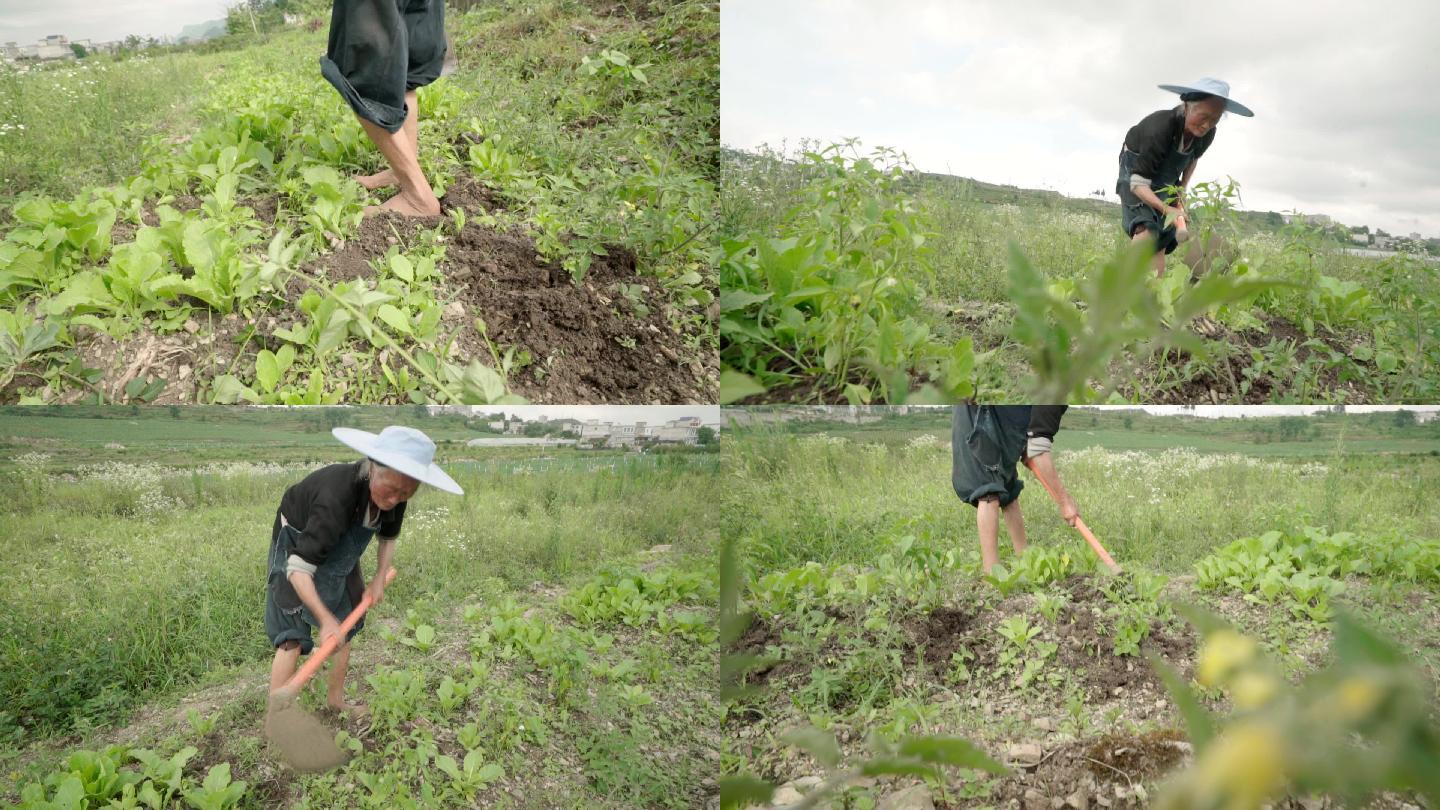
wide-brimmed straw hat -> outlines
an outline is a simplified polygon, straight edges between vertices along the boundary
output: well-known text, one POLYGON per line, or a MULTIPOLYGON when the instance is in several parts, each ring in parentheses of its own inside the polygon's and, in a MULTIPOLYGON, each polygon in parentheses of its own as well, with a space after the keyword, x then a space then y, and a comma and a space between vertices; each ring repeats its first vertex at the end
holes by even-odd
POLYGON ((437 446, 422 431, 404 426, 388 426, 378 434, 352 428, 338 427, 331 429, 334 437, 351 448, 380 463, 419 481, 454 494, 463 494, 462 488, 432 460, 437 446))
POLYGON ((1254 113, 1248 107, 1229 97, 1230 87, 1228 83, 1222 80, 1207 77, 1188 84, 1161 84, 1157 86, 1161 89, 1180 94, 1191 92, 1201 92, 1220 97, 1225 101, 1227 111, 1248 117, 1253 117, 1254 113))

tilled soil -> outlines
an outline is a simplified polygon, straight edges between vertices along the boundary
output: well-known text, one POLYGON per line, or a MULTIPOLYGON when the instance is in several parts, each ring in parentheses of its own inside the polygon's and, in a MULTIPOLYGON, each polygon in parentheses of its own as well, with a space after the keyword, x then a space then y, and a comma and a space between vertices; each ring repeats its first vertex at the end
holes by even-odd
MULTIPOLYGON (((541 257, 532 238, 520 231, 497 231, 472 220, 447 243, 437 295, 448 303, 441 331, 456 340, 452 360, 465 366, 472 357, 493 366, 492 351, 530 357, 528 362, 510 372, 510 389, 534 402, 639 404, 713 402, 718 394, 718 358, 697 355, 673 324, 673 310, 657 280, 636 275, 636 256, 625 248, 611 247, 606 256, 596 256, 585 278, 577 285, 564 270, 541 257)), ((193 401, 198 381, 233 368, 249 368, 257 349, 277 343, 268 337, 277 326, 292 326, 298 311, 266 316, 254 324, 255 339, 242 347, 236 339, 251 325, 198 310, 193 317, 203 332, 159 335, 144 327, 124 340, 125 350, 104 334, 93 334, 77 346, 88 367, 106 371, 98 388, 117 401, 124 401, 123 387, 130 379, 157 376, 168 382, 155 404, 193 401)), ((372 264, 396 244, 404 249, 415 241, 418 230, 435 228, 457 207, 472 215, 501 207, 492 189, 463 176, 449 186, 442 201, 442 217, 409 219, 386 211, 366 216, 356 234, 298 269, 329 284, 375 276, 372 264)), ((272 195, 240 200, 266 222, 274 222, 280 199, 272 195)), ((138 226, 119 221, 111 238, 116 244, 131 241, 138 226)), ((282 293, 287 300, 298 301, 306 285, 293 279, 282 293)), ((184 194, 170 204, 181 211, 199 207, 200 199, 184 194)), ((152 209, 142 216, 147 224, 159 224, 152 209)))
MULTIPOLYGON (((988 801, 994 806, 1014 806, 1024 808, 1083 807, 1145 807, 1154 794, 1143 787, 1184 765, 1192 755, 1192 750, 1182 731, 1165 729, 1139 734, 1107 734, 1101 737, 1075 740, 1050 747, 1040 762, 1032 767, 1014 766, 1015 777, 996 782, 988 801)), ((936 808, 957 808, 965 805, 937 802, 936 808)))
MULTIPOLYGON (((713 364, 686 359, 691 353, 667 316, 671 310, 656 280, 637 276, 635 255, 622 247, 610 247, 606 256, 596 256, 583 280, 577 285, 563 269, 540 256, 531 237, 519 231, 498 231, 471 220, 446 246, 446 256, 439 266, 448 287, 463 308, 463 317, 447 316, 446 325, 455 329, 463 360, 474 356, 491 365, 491 344, 502 354, 508 346, 528 352, 532 362, 511 375, 511 388, 531 401, 577 403, 675 403, 715 401, 718 374, 713 364), (485 323, 483 335, 474 322, 477 317, 485 323)), ((366 218, 355 236, 308 268, 332 283, 374 275, 370 263, 420 228, 433 228, 441 218, 408 219, 384 211, 366 218)), ((500 207, 492 191, 466 177, 448 187, 441 209, 464 208, 469 214, 500 207)))
MULTIPOLYGON (((1296 364, 1305 364, 1318 352, 1327 351, 1349 356, 1357 345, 1352 337, 1332 332, 1317 323, 1314 339, 1323 344, 1323 349, 1303 345, 1312 339, 1288 320, 1266 314, 1262 317, 1267 330, 1234 332, 1222 327, 1223 332, 1219 338, 1230 344, 1232 351, 1217 369, 1206 372, 1170 389, 1153 392, 1153 401, 1160 403, 1176 403, 1185 404, 1235 401, 1240 383, 1246 380, 1245 372, 1253 365, 1251 350, 1263 352, 1273 341, 1290 342, 1295 348, 1296 364)), ((1350 381, 1342 381, 1337 370, 1323 367, 1318 374, 1319 387, 1324 392, 1344 391, 1346 402, 1365 402, 1368 393, 1350 381)), ((1253 380, 1248 391, 1238 399, 1251 405, 1269 402, 1281 382, 1268 375, 1260 375, 1253 380)), ((1190 358, 1186 352, 1171 353, 1171 362, 1182 365, 1190 358)), ((1281 387, 1278 393, 1283 394, 1289 389, 1281 387)))
POLYGON ((951 665, 952 656, 957 652, 968 651, 967 666, 984 668, 993 663, 997 656, 993 645, 988 642, 985 634, 990 629, 978 616, 966 610, 948 607, 940 607, 930 613, 915 619, 906 627, 915 642, 906 661, 922 659, 934 676, 943 680, 951 665))

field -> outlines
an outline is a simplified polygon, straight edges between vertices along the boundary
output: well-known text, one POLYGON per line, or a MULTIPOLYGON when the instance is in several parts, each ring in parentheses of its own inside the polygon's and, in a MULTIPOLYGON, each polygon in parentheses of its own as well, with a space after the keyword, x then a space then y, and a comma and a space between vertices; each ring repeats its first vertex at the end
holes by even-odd
MULTIPOLYGON (((737 538, 743 620, 730 647, 735 678, 724 709, 721 769, 729 789, 781 807, 829 790, 821 805, 847 808, 1223 806, 1330 807, 1352 788, 1351 805, 1414 806, 1416 788, 1438 789, 1424 764, 1440 752, 1440 517, 1425 495, 1440 483, 1440 462, 1428 454, 1391 455, 1322 439, 1329 453, 1286 456, 1196 451, 1193 434, 1209 428, 1224 436, 1237 422, 1151 417, 1154 435, 1172 438, 1164 450, 1071 449, 1066 428, 1058 435, 1056 464, 1087 522, 1126 572, 1107 577, 1028 472, 1021 501, 1031 546, 1021 556, 1004 547, 993 576, 980 577, 974 512, 951 492, 948 437, 937 438, 924 415, 858 427, 810 422, 731 429, 722 468, 727 481, 723 534, 737 538), (1386 697, 1351 705, 1335 696, 1336 681, 1360 690, 1370 677, 1385 681, 1386 697), (1151 663, 1152 657, 1177 675, 1173 690, 1151 663), (1352 734, 1364 735, 1367 754, 1356 754, 1352 734)), ((1066 423, 1086 423, 1089 411, 1072 411, 1066 423)))
POLYGON ((1166 274, 1158 279, 1142 252, 1133 251, 1120 232, 1118 205, 1025 192, 1000 195, 979 183, 911 171, 900 153, 847 144, 809 144, 795 155, 724 152, 721 202, 725 249, 721 265, 722 400, 729 402, 951 402, 975 395, 987 401, 1196 403, 1331 402, 1431 402, 1440 388, 1439 264, 1414 257, 1368 258, 1345 253, 1340 243, 1304 226, 1269 228, 1236 210, 1242 189, 1232 181, 1195 182, 1187 197, 1195 237, 1169 257, 1166 274), (1191 327, 1203 315, 1214 328, 1191 327))
POLYGON ((419 93, 421 163, 442 201, 441 217, 413 220, 361 211, 389 195, 365 190, 349 176, 374 172, 384 161, 315 65, 326 44, 325 24, 296 26, 232 50, 81 62, 58 69, 0 70, 0 86, 17 98, 0 131, 0 395, 4 402, 266 403, 278 404, 536 401, 543 402, 713 402, 716 384, 712 224, 718 168, 717 19, 711 3, 619 4, 555 0, 544 3, 479 2, 446 18, 459 67, 419 93))
MULTIPOLYGON (((294 411, 277 414, 274 447, 292 447, 276 461, 263 443, 211 441, 198 462, 147 448, 151 443, 183 456, 189 438, 169 445, 143 420, 110 422, 128 444, 123 455, 94 446, 97 425, 6 452, 0 469, 8 494, 0 519, 7 541, 0 553, 0 673, 0 805, 80 807, 63 798, 78 790, 96 806, 116 806, 301 807, 693 807, 714 795, 718 714, 711 699, 717 655, 714 627, 715 452, 648 455, 507 449, 456 461, 457 447, 441 445, 441 461, 467 491, 463 498, 423 489, 410 507, 395 556, 399 575, 354 645, 349 697, 370 703, 374 722, 341 726, 356 759, 336 772, 299 777, 267 753, 261 732, 271 656, 260 622, 268 528, 283 488, 319 464, 350 459, 349 450, 317 436, 300 461, 304 419, 294 411)), ((301 701, 312 710, 323 703, 323 686, 317 677, 301 701)), ((19 417, 5 416, 5 431, 17 430, 19 417)))

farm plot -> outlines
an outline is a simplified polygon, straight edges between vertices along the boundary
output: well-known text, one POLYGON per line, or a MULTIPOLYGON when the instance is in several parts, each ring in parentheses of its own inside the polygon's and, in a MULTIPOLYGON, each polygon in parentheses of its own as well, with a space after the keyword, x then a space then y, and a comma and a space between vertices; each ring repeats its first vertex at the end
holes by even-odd
POLYGON ((714 198, 715 20, 705 4, 686 2, 635 19, 572 5, 476 8, 451 20, 461 68, 419 94, 422 166, 443 203, 441 217, 410 220, 362 211, 386 195, 367 192, 349 176, 374 171, 380 158, 346 108, 317 75, 312 55, 324 49, 323 33, 288 32, 243 50, 205 75, 198 129, 151 138, 143 170, 113 185, 88 187, 69 200, 26 193, 12 199, 0 247, 0 384, 5 401, 308 404, 448 401, 697 402, 715 400, 714 331, 706 311, 714 296, 707 230, 714 198))
POLYGON ((915 173, 893 149, 866 150, 852 142, 808 145, 799 155, 725 153, 721 320, 724 402, 953 402, 973 396, 992 401, 1145 402, 1429 402, 1440 384, 1436 310, 1440 264, 1402 255, 1382 260, 1346 254, 1340 243, 1302 225, 1260 231, 1237 215, 1239 189, 1234 183, 1198 182, 1188 195, 1194 237, 1158 279, 1144 253, 1131 250, 1119 232, 1118 215, 1038 197, 1003 203, 989 202, 964 181, 915 173))
MULTIPOLYGON (((1173 579, 1137 570, 1113 578, 1095 574, 1063 552, 1032 547, 1009 569, 982 580, 962 555, 904 536, 875 568, 811 565, 759 577, 749 592, 754 618, 735 650, 753 658, 741 696, 727 705, 724 727, 728 768, 755 774, 781 787, 771 801, 777 807, 791 804, 845 767, 855 767, 919 734, 961 737, 1010 769, 998 777, 970 767, 920 781, 880 768, 832 784, 834 806, 861 807, 924 795, 937 807, 1000 806, 1046 807, 1145 806, 1166 791, 1165 781, 1196 763, 1197 743, 1180 701, 1166 687, 1158 663, 1175 672, 1197 709, 1235 718, 1284 716, 1277 707, 1290 681, 1323 682, 1314 672, 1334 663, 1329 625, 1342 601, 1352 610, 1379 616, 1399 604, 1413 606, 1415 626, 1429 626, 1421 638, 1406 638, 1407 653, 1427 669, 1392 663, 1399 699, 1417 707, 1433 735, 1438 672, 1434 669, 1440 543, 1396 547, 1312 530, 1299 537, 1272 533, 1239 541, 1200 561, 1196 574, 1173 579), (1280 665, 1218 675, 1231 637, 1252 656, 1259 638, 1280 665), (1175 599, 1201 606, 1246 633, 1215 629, 1200 634, 1170 607, 1175 599), (824 745, 798 730, 820 728, 824 745), (1228 571, 1261 571, 1247 580, 1228 571)), ((1358 790, 1423 786, 1416 770, 1398 778, 1376 763, 1371 771, 1348 774, 1358 790)), ((1314 763, 1294 782, 1265 783, 1267 790, 1302 797, 1327 787, 1314 763)), ((1434 755, 1440 738, 1431 737, 1413 752, 1397 742, 1389 756, 1434 755)), ((1371 806, 1400 807, 1407 801, 1401 793, 1385 793, 1371 806)), ((1387 732, 1374 732, 1382 748, 1394 742, 1387 732)))
POLYGON ((363 722, 324 713, 324 682, 312 681, 300 704, 337 730, 354 759, 333 773, 299 776, 271 755, 262 736, 270 658, 259 615, 268 527, 280 492, 314 465, 216 461, 190 470, 151 464, 57 462, 33 451, 0 471, 14 495, 0 517, 8 536, 3 638, 0 725, 0 803, 25 807, 382 807, 496 806, 693 807, 714 798, 719 716, 711 698, 718 653, 714 625, 715 583, 709 560, 714 519, 704 498, 714 474, 715 457, 626 464, 601 456, 564 464, 502 452, 494 464, 452 465, 469 496, 451 499, 424 492, 410 504, 396 554, 397 577, 354 645, 346 699, 368 704, 371 717, 363 722), (183 552, 189 569, 183 577, 158 576, 183 552))
POLYGON ((727 646, 721 790, 760 806, 915 807, 1338 806, 1410 807, 1437 790, 1423 763, 1440 751, 1440 538, 1420 485, 1438 471, 1432 458, 1344 453, 1341 441, 1324 460, 1247 457, 1172 447, 1162 452, 1058 451, 1056 466, 1089 522, 1126 570, 1117 577, 1097 572, 1095 558, 1046 502, 1022 495, 1030 546, 981 576, 973 513, 949 491, 949 449, 926 433, 904 442, 897 422, 884 445, 853 438, 866 432, 788 435, 769 426, 730 436, 725 536, 736 538, 740 622, 727 646))

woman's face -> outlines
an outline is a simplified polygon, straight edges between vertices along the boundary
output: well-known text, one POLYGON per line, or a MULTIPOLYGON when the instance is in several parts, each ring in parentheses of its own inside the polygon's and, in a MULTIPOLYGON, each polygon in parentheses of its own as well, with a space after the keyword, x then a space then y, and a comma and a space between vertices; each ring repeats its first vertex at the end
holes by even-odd
POLYGON ((420 482, 391 468, 384 468, 376 466, 373 471, 370 480, 370 493, 372 502, 382 510, 390 510, 400 503, 407 501, 415 494, 420 482))
POLYGON ((1213 97, 1203 101, 1193 102, 1188 105, 1185 118, 1185 129, 1188 134, 1197 138, 1204 137, 1214 126, 1225 111, 1225 101, 1217 97, 1213 97))

